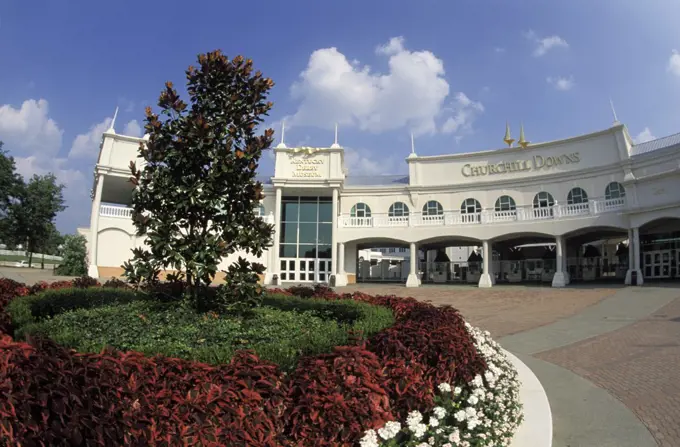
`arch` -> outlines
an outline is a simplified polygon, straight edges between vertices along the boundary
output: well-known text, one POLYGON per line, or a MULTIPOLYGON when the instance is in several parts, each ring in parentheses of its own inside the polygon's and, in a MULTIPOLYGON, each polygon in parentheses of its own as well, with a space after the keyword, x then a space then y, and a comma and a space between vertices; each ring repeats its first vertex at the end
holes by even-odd
POLYGON ((541 191, 534 196, 533 203, 533 208, 546 208, 554 206, 555 202, 553 197, 549 192, 541 191))
POLYGON ((389 207, 388 214, 389 218, 395 218, 408 217, 409 213, 409 207, 403 202, 395 202, 389 207))
POLYGON ((350 216, 353 217, 363 218, 367 218, 371 217, 371 210, 369 206, 363 202, 359 202, 352 207, 350 212, 350 216))
POLYGON ((98 232, 97 239, 98 246, 97 253, 96 265, 103 267, 120 267, 121 260, 129 259, 132 255, 131 251, 136 245, 132 234, 125 230, 119 228, 109 227, 98 232))
POLYGON ((494 209, 496 212, 505 211, 516 211, 516 204, 514 200, 511 196, 506 195, 502 195, 496 200, 494 209))
POLYGON ((434 200, 429 200, 423 207, 422 211, 424 216, 439 216, 443 215, 443 207, 438 201, 434 200))
POLYGON ((473 198, 467 198, 462 202, 461 207, 461 214, 472 214, 481 212, 481 206, 480 202, 473 198))
POLYGON ((625 188, 621 183, 617 182, 611 182, 606 186, 605 191, 605 199, 608 200, 625 198, 626 194, 625 188))
POLYGON ((583 204, 588 202, 588 196, 585 190, 579 187, 573 187, 569 192, 567 198, 567 205, 583 204))

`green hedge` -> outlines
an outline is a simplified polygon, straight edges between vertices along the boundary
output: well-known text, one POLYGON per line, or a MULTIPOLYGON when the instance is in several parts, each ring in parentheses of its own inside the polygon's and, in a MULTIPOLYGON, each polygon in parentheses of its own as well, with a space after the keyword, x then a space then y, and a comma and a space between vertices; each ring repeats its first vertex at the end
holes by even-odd
POLYGON ((17 339, 31 335, 41 335, 52 339, 58 343, 81 352, 99 352, 106 347, 138 351, 148 355, 158 354, 215 364, 227 363, 238 349, 254 349, 261 358, 277 363, 282 369, 290 371, 295 368, 301 356, 330 352, 334 346, 345 345, 355 336, 369 337, 394 323, 393 313, 388 308, 350 300, 326 301, 318 299, 313 300, 287 296, 267 296, 262 307, 257 308, 247 317, 198 312, 175 303, 163 303, 149 299, 144 295, 118 289, 93 289, 77 290, 66 289, 18 299, 11 311, 17 339))
POLYGON ((63 289, 47 290, 37 294, 15 298, 9 304, 7 310, 11 318, 12 325, 17 328, 35 321, 53 317, 64 312, 76 309, 86 309, 114 304, 120 304, 147 299, 146 295, 131 291, 118 288, 67 288, 63 289))

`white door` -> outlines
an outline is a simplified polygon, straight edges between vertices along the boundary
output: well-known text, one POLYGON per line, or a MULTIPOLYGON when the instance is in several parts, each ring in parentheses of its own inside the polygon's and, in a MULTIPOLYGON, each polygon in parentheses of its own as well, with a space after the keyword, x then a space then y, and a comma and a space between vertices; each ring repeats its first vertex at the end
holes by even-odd
POLYGON ((643 273, 645 278, 670 278, 671 262, 671 250, 661 250, 659 251, 652 251, 644 253, 643 260, 643 273))
POLYGON ((331 267, 331 259, 316 259, 316 272, 315 270, 316 277, 315 282, 323 283, 327 283, 329 281, 332 270, 331 267))

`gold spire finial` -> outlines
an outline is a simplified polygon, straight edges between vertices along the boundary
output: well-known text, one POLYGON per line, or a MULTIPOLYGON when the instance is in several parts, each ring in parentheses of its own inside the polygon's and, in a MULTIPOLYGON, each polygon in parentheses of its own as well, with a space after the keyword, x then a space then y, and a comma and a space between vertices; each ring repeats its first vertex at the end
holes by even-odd
POLYGON ((506 122, 506 129, 504 139, 503 141, 510 147, 512 147, 512 143, 515 141, 511 136, 509 124, 510 123, 506 122))
POLYGON ((522 148, 525 148, 531 143, 525 139, 523 125, 521 122, 520 129, 520 135, 518 143, 522 148))

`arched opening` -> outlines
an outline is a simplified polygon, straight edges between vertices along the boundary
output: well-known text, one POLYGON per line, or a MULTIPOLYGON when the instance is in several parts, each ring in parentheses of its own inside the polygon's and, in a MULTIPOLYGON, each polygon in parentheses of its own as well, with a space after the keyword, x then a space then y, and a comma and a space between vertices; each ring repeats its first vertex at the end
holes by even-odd
POLYGON ((480 202, 473 198, 466 198, 462 203, 460 208, 461 216, 462 223, 476 223, 481 222, 481 206, 480 202))
POLYGON ((495 203, 494 210, 494 221, 506 221, 516 220, 517 217, 516 204, 513 198, 507 195, 503 195, 498 198, 495 203))
POLYGON ((343 256, 345 260, 345 270, 350 274, 354 274, 357 283, 382 283, 386 282, 397 283, 405 283, 410 270, 410 251, 409 244, 403 241, 385 238, 372 238, 348 242, 344 244, 346 252, 343 256))
POLYGON ((605 200, 614 200, 621 199, 625 198, 626 194, 625 188, 621 183, 617 182, 610 182, 605 189, 605 200))
POLYGON ((439 202, 434 200, 430 200, 423 206, 422 211, 422 220, 424 224, 435 222, 439 222, 443 221, 444 215, 443 207, 439 202))
POLYGON ((587 193, 583 189, 579 187, 575 187, 569 191, 567 198, 567 203, 570 205, 588 203, 588 197, 587 193))
POLYGON ((565 266, 571 282, 612 281, 622 283, 629 268, 628 231, 624 228, 594 226, 579 229, 564 235, 565 266))
POLYGON ((547 192, 543 191, 536 194, 533 200, 533 213, 535 219, 550 218, 554 217, 554 208, 555 202, 553 196, 547 192))
POLYGON ((388 211, 388 218, 390 225, 397 225, 401 224, 406 225, 408 224, 409 211, 409 207, 405 203, 401 202, 394 202, 390 207, 388 211))
POLYGON ((497 283, 522 284, 539 284, 548 287, 552 282, 556 267, 556 258, 555 237, 550 234, 533 233, 513 233, 494 239, 492 247, 495 252, 491 270, 497 283))
POLYGON ((482 244, 480 240, 463 237, 442 236, 421 241, 417 244, 422 253, 422 258, 418 268, 419 277, 423 283, 438 284, 464 284, 477 285, 482 271, 482 244))

